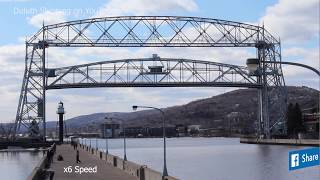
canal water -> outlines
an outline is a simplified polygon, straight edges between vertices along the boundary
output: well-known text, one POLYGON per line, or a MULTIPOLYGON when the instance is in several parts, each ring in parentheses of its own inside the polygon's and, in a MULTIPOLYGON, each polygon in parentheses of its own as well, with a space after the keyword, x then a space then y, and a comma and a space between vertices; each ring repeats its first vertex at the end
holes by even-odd
POLYGON ((25 180, 29 176, 33 169, 43 156, 44 155, 40 152, 0 152, 0 179, 3 180, 25 180))
MULTIPOLYGON (((320 179, 320 166, 311 167, 293 171, 288 171, 288 152, 292 150, 303 149, 308 147, 268 145, 243 144, 239 143, 239 138, 200 138, 167 138, 167 167, 169 175, 175 176, 183 180, 232 180, 236 179, 253 180, 291 180, 295 179, 308 180, 316 180, 320 179)), ((163 164, 163 142, 161 138, 152 138, 130 139, 127 139, 127 156, 128 160, 145 165, 161 172, 163 164)), ((108 139, 109 153, 123 157, 123 139, 108 139)), ((86 139, 81 142, 85 143, 94 147, 97 145, 99 149, 105 151, 106 147, 106 139, 86 139)))

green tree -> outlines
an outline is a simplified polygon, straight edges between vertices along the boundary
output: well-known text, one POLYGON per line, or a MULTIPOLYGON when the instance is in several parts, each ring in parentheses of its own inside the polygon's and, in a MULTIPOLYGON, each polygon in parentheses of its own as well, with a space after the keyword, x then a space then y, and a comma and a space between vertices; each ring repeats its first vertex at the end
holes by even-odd
POLYGON ((287 128, 288 136, 291 136, 294 132, 294 107, 292 103, 291 102, 288 106, 287 111, 287 128))
POLYGON ((296 133, 303 132, 304 130, 304 128, 302 118, 302 112, 300 107, 298 103, 296 103, 295 106, 294 110, 295 116, 295 125, 296 133))
POLYGON ((298 103, 297 102, 294 106, 291 102, 288 107, 287 114, 287 120, 288 136, 292 137, 296 137, 299 132, 303 132, 304 130, 302 119, 302 114, 301 109, 298 103))

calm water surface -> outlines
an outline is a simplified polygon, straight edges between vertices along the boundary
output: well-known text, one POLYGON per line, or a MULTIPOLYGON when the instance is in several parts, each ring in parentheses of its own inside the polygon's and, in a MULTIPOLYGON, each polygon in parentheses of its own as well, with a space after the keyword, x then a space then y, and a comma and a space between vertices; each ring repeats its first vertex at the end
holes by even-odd
POLYGON ((3 180, 22 180, 27 179, 28 175, 29 176, 33 169, 43 156, 41 152, 0 152, 0 179, 3 180))
MULTIPOLYGON (((232 180, 236 179, 253 180, 291 180, 295 179, 308 180, 320 180, 320 166, 312 167, 289 172, 288 167, 288 151, 306 148, 308 147, 283 146, 269 145, 239 144, 239 138, 167 138, 167 166, 169 175, 175 176, 183 180, 232 180)), ((163 164, 163 148, 162 139, 158 138, 144 138, 140 139, 127 139, 127 156, 128 160, 145 165, 161 172, 163 164)), ((123 158, 123 139, 109 139, 109 152, 123 158)), ((91 139, 91 145, 94 147, 98 146, 102 150, 106 149, 106 139, 91 139)), ((88 139, 82 143, 90 144, 90 140, 88 139)))

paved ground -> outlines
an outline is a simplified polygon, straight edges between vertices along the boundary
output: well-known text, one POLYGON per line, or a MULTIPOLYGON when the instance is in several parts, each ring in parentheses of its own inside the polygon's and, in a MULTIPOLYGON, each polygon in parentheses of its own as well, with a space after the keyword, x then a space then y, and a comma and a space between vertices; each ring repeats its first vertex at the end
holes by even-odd
POLYGON ((56 153, 54 157, 53 163, 51 165, 50 169, 55 171, 54 180, 74 180, 72 179, 79 180, 137 180, 137 178, 127 174, 121 170, 114 167, 106 163, 106 161, 98 159, 99 158, 90 154, 84 150, 78 147, 81 163, 77 164, 76 161, 76 152, 70 144, 63 145, 57 146, 56 153), (97 173, 84 173, 80 174, 75 172, 75 166, 84 167, 92 167, 97 166, 97 173), (69 166, 73 167, 71 173, 64 172, 64 168, 69 166), (65 161, 57 161, 57 157, 60 153, 63 157, 65 161))

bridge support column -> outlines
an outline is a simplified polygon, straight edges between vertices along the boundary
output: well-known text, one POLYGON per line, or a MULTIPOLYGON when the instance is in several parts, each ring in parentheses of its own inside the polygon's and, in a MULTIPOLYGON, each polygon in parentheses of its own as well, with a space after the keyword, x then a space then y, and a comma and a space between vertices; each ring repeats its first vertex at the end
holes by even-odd
POLYGON ((17 134, 21 126, 30 127, 31 121, 43 125, 42 134, 40 131, 36 132, 36 137, 45 141, 46 134, 45 109, 45 82, 46 84, 45 62, 44 49, 47 46, 40 42, 36 44, 32 44, 26 43, 25 69, 21 90, 15 123, 14 131, 13 137, 17 134))

